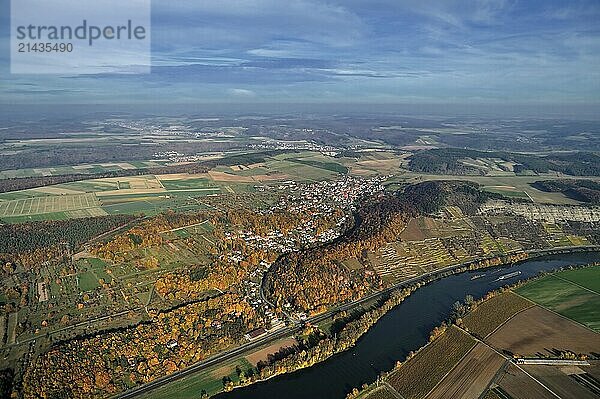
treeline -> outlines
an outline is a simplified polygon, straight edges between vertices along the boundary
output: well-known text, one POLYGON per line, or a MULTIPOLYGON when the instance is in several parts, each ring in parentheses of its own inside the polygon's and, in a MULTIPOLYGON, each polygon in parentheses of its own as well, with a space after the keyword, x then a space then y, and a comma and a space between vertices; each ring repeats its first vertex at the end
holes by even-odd
POLYGON ((14 375, 14 371, 11 369, 0 370, 0 398, 10 398, 11 396, 13 381, 14 375))
POLYGON ((502 199, 501 195, 480 190, 478 184, 470 182, 456 181, 428 181, 418 184, 407 186, 401 196, 405 201, 413 206, 422 214, 428 214, 438 212, 443 206, 457 206, 466 214, 474 214, 478 209, 480 205, 491 199, 502 199))
POLYGON ((0 225, 0 261, 4 266, 4 271, 13 272, 19 265, 26 270, 42 263, 62 256, 93 238, 127 223, 135 218, 129 215, 111 215, 107 216, 93 217, 60 221, 42 221, 14 224, 0 225))
POLYGON ((8 192, 59 184, 78 181, 94 179, 110 178, 156 174, 168 174, 187 173, 192 174, 205 173, 209 170, 205 165, 198 163, 190 163, 171 166, 164 166, 136 169, 129 169, 90 174, 68 174, 52 176, 32 177, 5 179, 0 180, 0 192, 8 192))
POLYGON ((19 224, 12 224, 0 225, 0 253, 18 253, 46 247, 59 243, 67 243, 74 248, 103 233, 130 222, 134 217, 130 215, 107 215, 109 216, 90 217, 77 219, 54 221, 38 221, 19 224))
POLYGON ((539 190, 547 192, 559 192, 570 198, 575 200, 592 204, 600 204, 600 183, 590 180, 546 180, 542 181, 537 181, 529 185, 539 190))
POLYGON ((136 137, 129 143, 120 142, 105 144, 97 141, 93 146, 86 143, 82 145, 55 145, 43 147, 31 147, 14 154, 3 155, 0 159, 0 170, 14 170, 30 168, 40 168, 53 167, 59 165, 70 165, 89 164, 144 160, 153 159, 156 153, 173 151, 187 155, 207 152, 226 151, 236 148, 240 148, 240 144, 235 142, 201 141, 194 141, 182 140, 162 144, 148 140, 141 143, 140 138, 136 137))
POLYGON ((580 152, 565 154, 553 154, 545 156, 494 151, 490 152, 456 148, 445 148, 420 151, 411 156, 409 163, 409 169, 416 172, 442 174, 471 175, 484 175, 484 170, 464 164, 461 160, 467 158, 499 158, 505 161, 515 163, 514 172, 521 173, 530 170, 536 173, 546 173, 553 171, 575 176, 600 176, 600 156, 592 153, 580 152))

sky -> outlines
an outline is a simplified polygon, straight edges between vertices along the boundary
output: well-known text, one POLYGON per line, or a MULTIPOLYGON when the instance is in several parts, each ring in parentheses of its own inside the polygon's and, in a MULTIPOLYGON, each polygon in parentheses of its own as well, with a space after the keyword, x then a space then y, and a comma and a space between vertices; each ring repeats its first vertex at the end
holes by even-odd
POLYGON ((0 0, 0 104, 39 104, 282 103, 463 104, 600 104, 600 1, 472 0, 342 0, 330 1, 306 0, 152 0, 152 33, 151 74, 16 75, 10 73, 10 0, 0 0))

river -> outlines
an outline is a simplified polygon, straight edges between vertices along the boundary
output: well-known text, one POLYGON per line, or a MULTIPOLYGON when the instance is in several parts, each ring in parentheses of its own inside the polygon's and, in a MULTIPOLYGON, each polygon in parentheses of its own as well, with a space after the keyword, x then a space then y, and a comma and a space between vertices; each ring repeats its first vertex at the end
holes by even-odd
POLYGON ((397 360, 403 360, 411 350, 416 350, 427 342, 431 330, 449 317, 454 302, 463 300, 467 294, 478 298, 488 292, 504 285, 535 276, 541 271, 547 271, 570 265, 581 265, 600 260, 600 253, 573 253, 541 257, 526 261, 510 268, 502 267, 453 275, 431 283, 419 289, 383 317, 350 349, 312 367, 281 375, 264 382, 237 389, 231 392, 218 395, 218 399, 268 399, 272 398, 293 399, 343 399, 351 389, 374 381, 379 373, 391 369, 397 360), (498 276, 517 270, 522 272, 519 276, 503 281, 497 280, 498 276), (471 281, 472 275, 485 273, 484 277, 471 281))

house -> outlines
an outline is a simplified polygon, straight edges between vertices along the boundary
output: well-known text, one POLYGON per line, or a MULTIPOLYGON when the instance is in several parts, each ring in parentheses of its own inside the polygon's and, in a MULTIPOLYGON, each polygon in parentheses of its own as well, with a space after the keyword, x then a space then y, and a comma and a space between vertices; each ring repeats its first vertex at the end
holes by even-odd
POLYGON ((258 338, 266 334, 267 332, 265 328, 264 327, 260 327, 260 328, 253 330, 244 335, 246 336, 245 337, 250 340, 258 338))

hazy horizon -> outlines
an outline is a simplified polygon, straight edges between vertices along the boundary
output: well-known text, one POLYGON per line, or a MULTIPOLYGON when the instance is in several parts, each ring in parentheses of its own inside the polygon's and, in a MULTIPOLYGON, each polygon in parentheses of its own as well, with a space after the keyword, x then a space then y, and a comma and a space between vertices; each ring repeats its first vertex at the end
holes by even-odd
POLYGON ((511 119, 518 118, 535 119, 600 120, 600 105, 592 104, 578 105, 518 104, 511 105, 505 104, 372 104, 349 103, 186 103, 182 104, 0 104, 0 116, 6 120, 35 120, 60 116, 61 118, 87 116, 94 114, 126 115, 136 117, 167 116, 212 116, 216 117, 267 116, 288 116, 293 115, 306 117, 312 114, 320 116, 333 115, 349 117, 388 116, 397 116, 431 118, 488 118, 511 119))

